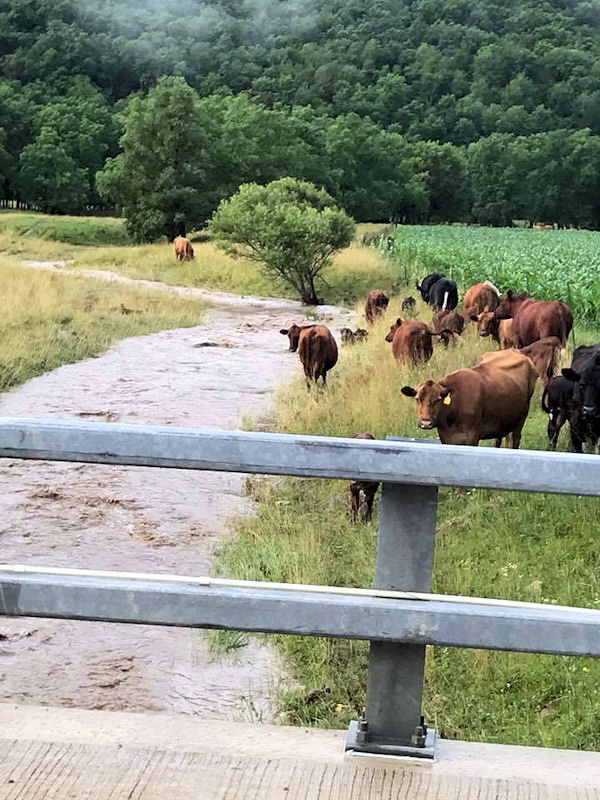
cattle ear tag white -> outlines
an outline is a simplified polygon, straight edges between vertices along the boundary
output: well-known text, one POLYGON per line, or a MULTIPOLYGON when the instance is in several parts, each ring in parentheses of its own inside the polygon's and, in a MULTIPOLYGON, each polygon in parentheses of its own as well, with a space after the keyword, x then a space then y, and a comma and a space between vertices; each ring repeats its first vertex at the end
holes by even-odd
POLYGON ((451 403, 451 395, 449 394, 443 398, 443 404, 448 405, 452 404, 451 403))

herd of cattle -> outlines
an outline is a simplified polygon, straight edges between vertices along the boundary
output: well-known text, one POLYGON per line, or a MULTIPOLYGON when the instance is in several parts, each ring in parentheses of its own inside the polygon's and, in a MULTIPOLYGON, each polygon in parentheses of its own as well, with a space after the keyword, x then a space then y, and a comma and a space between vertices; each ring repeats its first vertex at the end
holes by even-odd
MULTIPOLYGON (((416 284, 422 299, 434 309, 431 325, 413 319, 417 303, 412 296, 402 301, 403 318, 393 321, 386 339, 396 360, 412 365, 421 364, 431 359, 435 340, 447 347, 461 337, 467 326, 474 324, 481 336, 491 336, 499 345, 499 351, 484 353, 474 368, 456 370, 438 380, 427 380, 414 387, 403 386, 403 395, 416 398, 419 428, 437 430, 442 444, 478 445, 481 440, 493 439, 499 447, 505 437, 513 448, 518 448, 537 378, 543 383, 542 409, 549 415, 548 434, 551 447, 555 448, 561 427, 569 421, 574 452, 583 452, 583 444, 588 440, 597 446, 600 439, 600 344, 575 348, 571 366, 556 374, 561 352, 565 347, 573 325, 572 309, 561 301, 535 299, 524 293, 507 292, 504 296, 488 281, 468 288, 464 296, 462 310, 458 310, 458 290, 455 282, 438 273, 432 273, 416 284)), ((289 351, 298 351, 308 385, 320 377, 325 385, 327 374, 337 363, 338 353, 336 342, 329 329, 321 324, 294 326, 280 331, 289 338, 289 351)), ((389 296, 385 291, 375 290, 368 295, 364 317, 371 324, 388 310, 389 296)), ((342 344, 359 342, 368 336, 368 330, 343 328, 342 344)))

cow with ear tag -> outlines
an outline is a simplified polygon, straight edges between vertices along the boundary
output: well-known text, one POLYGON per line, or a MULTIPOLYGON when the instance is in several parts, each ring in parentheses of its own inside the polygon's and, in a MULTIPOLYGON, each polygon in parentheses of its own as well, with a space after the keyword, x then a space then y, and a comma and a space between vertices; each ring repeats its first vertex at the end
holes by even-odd
POLYGON ((471 369, 461 369, 447 375, 438 381, 427 380, 416 387, 404 386, 401 391, 405 396, 417 398, 418 427, 428 430, 437 428, 440 440, 443 444, 472 445, 477 446, 481 440, 494 439, 497 447, 501 446, 503 437, 509 437, 513 448, 519 448, 522 429, 528 414, 530 402, 538 375, 530 358, 514 350, 482 354, 479 365, 471 369))

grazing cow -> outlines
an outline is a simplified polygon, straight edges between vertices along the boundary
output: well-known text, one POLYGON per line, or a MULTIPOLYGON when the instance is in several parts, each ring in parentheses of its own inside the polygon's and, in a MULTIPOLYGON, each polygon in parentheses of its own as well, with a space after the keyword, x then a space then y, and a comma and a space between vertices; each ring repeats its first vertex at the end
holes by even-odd
POLYGON ((500 300, 500 294, 497 288, 491 282, 485 282, 474 285, 465 292, 463 303, 464 308, 469 311, 469 314, 477 316, 481 313, 487 311, 495 311, 499 304, 500 300))
MULTIPOLYGON (((360 492, 363 492, 365 499, 365 510, 363 518, 365 522, 371 520, 374 500, 377 491, 379 486, 379 482, 365 481, 351 481, 349 486, 351 501, 351 518, 352 522, 357 522, 360 505, 360 492)), ((354 438, 366 440, 375 440, 371 434, 362 432, 355 435, 354 438)))
POLYGON ((442 273, 431 273, 426 276, 419 282, 416 285, 417 290, 421 293, 422 298, 425 303, 430 303, 429 295, 430 291, 434 284, 445 277, 442 273))
POLYGON ((342 345, 348 345, 355 344, 362 341, 366 340, 368 337, 368 332, 364 329, 358 329, 354 332, 348 328, 344 328, 340 330, 341 335, 342 345))
POLYGON ((435 310, 452 310, 456 308, 458 304, 458 288, 455 282, 446 278, 442 278, 435 283, 431 288, 429 292, 429 303, 435 310))
POLYGON ((460 314, 454 311, 441 311, 436 312, 432 320, 431 326, 434 333, 439 334, 445 331, 449 331, 453 334, 460 335, 463 333, 465 322, 464 317, 460 314))
POLYGON ((381 290, 374 290, 369 293, 366 303, 365 310, 366 321, 372 324, 376 316, 378 316, 384 313, 389 303, 389 297, 387 293, 381 290))
POLYGON ((573 384, 573 393, 571 405, 571 411, 569 419, 572 445, 575 452, 582 453, 584 442, 591 441, 597 450, 600 439, 600 344, 588 346, 579 346, 574 352, 571 367, 562 370, 563 376, 573 384))
POLYGON ((300 326, 294 323, 287 329, 280 329, 280 334, 288 336, 289 340, 289 352, 296 352, 299 344, 300 335, 303 330, 313 327, 313 324, 300 326))
POLYGON ((414 297, 408 296, 402 301, 401 308, 402 311, 407 314, 410 315, 414 314, 416 310, 416 301, 414 297))
POLYGON ((545 337, 519 350, 532 360, 543 386, 546 387, 551 379, 555 376, 558 362, 558 358, 562 349, 562 342, 556 337, 545 337))
POLYGON ((338 352, 336 342, 329 329, 323 325, 311 325, 300 331, 298 346, 299 357, 304 369, 307 385, 310 389, 311 381, 317 382, 320 376, 325 387, 327 372, 337 364, 338 352))
POLYGON ((443 331, 435 334, 425 323, 411 320, 402 321, 399 317, 391 327, 385 341, 392 342, 392 351, 396 360, 409 362, 413 365, 426 362, 431 358, 433 351, 432 339, 435 335, 440 337, 444 335, 451 336, 451 331, 443 331))
POLYGON ((478 445, 480 440, 494 439, 497 447, 501 446, 503 438, 510 435, 513 449, 519 447, 522 429, 528 414, 530 401, 538 375, 530 359, 516 350, 486 353, 481 356, 480 364, 471 369, 460 369, 447 375, 439 381, 428 380, 416 387, 404 386, 401 391, 404 395, 416 398, 419 418, 419 427, 423 429, 437 428, 442 443, 462 445, 478 445))
POLYGON ((561 428, 566 421, 570 419, 572 398, 575 384, 562 375, 551 379, 545 388, 542 396, 541 405, 543 411, 549 415, 547 432, 550 445, 553 450, 556 448, 561 428))
POLYGON ((179 236, 174 241, 174 246, 176 258, 180 261, 184 261, 194 259, 194 251, 191 243, 186 237, 179 236))

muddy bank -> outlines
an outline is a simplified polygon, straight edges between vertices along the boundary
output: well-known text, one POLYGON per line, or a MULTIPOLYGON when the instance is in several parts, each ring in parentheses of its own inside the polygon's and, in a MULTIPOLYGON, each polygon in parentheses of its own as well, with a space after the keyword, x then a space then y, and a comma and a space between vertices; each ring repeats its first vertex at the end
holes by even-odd
MULTIPOLYGON (((189 574, 210 574, 212 551, 227 532, 227 518, 252 511, 252 503, 244 494, 244 476, 201 472, 0 460, 2 487, 0 534, 1 560, 8 563, 189 574)), ((202 326, 125 340, 99 358, 62 367, 0 397, 0 416, 15 416, 228 428, 239 428, 244 416, 268 412, 275 387, 301 369, 296 355, 285 352, 287 342, 278 330, 303 316, 296 303, 246 299, 240 304, 231 295, 229 304, 210 309, 202 326)), ((236 652, 235 660, 215 663, 201 634, 179 629, 26 619, 0 620, 0 700, 95 708, 175 711, 228 719, 274 718, 273 693, 282 673, 276 655, 269 649, 254 643, 236 652)), ((348 314, 321 307, 318 311, 335 331, 348 322, 348 314)))

